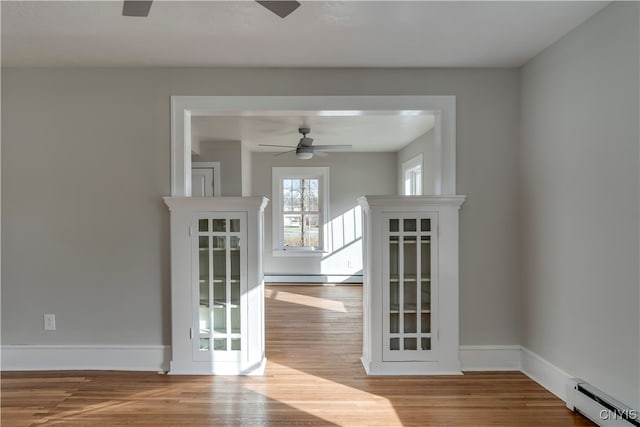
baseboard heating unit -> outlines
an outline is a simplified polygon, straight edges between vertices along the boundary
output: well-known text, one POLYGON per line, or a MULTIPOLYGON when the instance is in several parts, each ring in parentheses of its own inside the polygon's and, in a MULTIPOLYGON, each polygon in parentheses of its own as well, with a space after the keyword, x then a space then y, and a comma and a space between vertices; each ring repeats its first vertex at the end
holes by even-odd
POLYGON ((570 380, 567 387, 566 404, 570 410, 579 412, 588 418, 599 426, 614 427, 640 427, 640 410, 632 409, 596 388, 580 379, 575 378, 570 380))

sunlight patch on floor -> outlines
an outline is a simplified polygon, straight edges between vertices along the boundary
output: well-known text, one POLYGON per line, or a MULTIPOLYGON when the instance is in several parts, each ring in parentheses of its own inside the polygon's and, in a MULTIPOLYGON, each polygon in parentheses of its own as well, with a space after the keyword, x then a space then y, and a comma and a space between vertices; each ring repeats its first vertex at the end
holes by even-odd
POLYGON ((354 407, 361 411, 363 408, 377 420, 376 425, 403 425, 392 404, 387 398, 348 386, 325 378, 308 373, 268 360, 265 376, 273 375, 278 378, 279 386, 275 387, 264 381, 251 381, 242 385, 249 390, 262 395, 268 398, 282 403, 336 425, 353 425, 354 407), (285 386, 286 381, 290 386, 285 386))
POLYGON ((272 299, 283 302, 298 304, 316 308, 338 312, 346 313, 347 311, 342 301, 338 301, 310 296, 297 294, 285 291, 269 289, 267 288, 265 292, 266 297, 272 299))

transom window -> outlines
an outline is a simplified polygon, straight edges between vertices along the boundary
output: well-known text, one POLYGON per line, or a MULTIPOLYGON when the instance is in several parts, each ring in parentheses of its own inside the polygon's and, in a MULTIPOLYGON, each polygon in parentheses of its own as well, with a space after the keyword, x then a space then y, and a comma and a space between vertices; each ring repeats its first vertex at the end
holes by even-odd
POLYGON ((274 251, 280 254, 318 251, 320 253, 325 250, 324 226, 326 222, 328 191, 328 168, 320 167, 304 167, 286 168, 278 167, 273 169, 273 229, 274 251))

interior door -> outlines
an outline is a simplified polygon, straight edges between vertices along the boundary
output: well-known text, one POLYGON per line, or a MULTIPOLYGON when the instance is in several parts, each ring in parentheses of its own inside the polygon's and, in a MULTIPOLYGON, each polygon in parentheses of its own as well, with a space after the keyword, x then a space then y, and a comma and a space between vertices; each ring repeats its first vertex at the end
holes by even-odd
POLYGON ((213 197, 214 193, 214 172, 213 168, 192 168, 192 197, 213 197))

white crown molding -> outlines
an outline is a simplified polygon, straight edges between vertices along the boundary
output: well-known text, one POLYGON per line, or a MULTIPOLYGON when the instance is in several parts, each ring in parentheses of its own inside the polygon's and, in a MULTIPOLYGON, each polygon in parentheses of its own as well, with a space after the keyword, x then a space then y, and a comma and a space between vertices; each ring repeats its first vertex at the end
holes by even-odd
POLYGON ((379 206, 386 206, 391 205, 395 207, 400 206, 414 207, 419 206, 454 206, 460 208, 466 199, 466 195, 427 196, 362 196, 357 199, 360 204, 364 207, 379 206))

